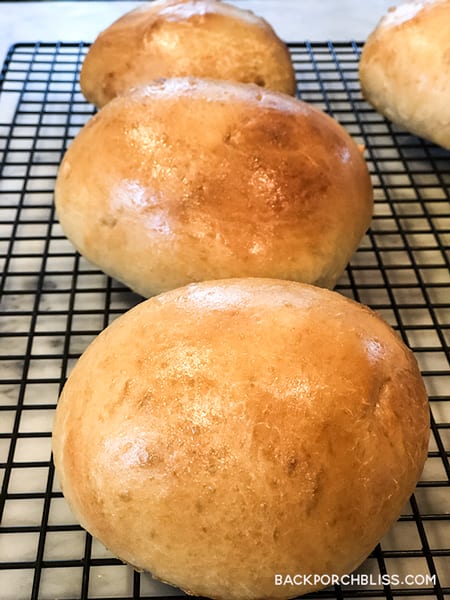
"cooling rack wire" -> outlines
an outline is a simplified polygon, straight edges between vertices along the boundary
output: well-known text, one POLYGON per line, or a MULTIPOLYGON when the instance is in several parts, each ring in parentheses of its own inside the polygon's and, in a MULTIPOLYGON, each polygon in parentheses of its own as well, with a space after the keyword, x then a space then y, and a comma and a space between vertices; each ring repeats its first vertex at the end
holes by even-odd
MULTIPOLYGON (((92 338, 112 320, 141 299, 109 278, 76 254, 59 227, 53 207, 53 190, 58 165, 72 138, 93 113, 93 107, 84 101, 78 85, 79 69, 89 45, 82 43, 22 43, 10 48, 0 78, 0 231, 1 293, 0 320, 0 469, 2 480, 0 500, 0 600, 17 600, 170 598, 181 593, 123 565, 79 527, 66 505, 56 481, 50 455, 51 426, 58 394, 73 364, 92 338)), ((375 191, 375 213, 372 226, 337 286, 339 292, 371 306, 387 320, 415 352, 427 387, 432 413, 432 432, 428 460, 421 480, 401 517, 357 572, 377 577, 382 574, 398 575, 401 583, 334 586, 314 595, 318 598, 372 598, 392 600, 396 597, 450 599, 450 401, 449 353, 450 295, 449 256, 450 220, 450 153, 398 130, 373 111, 362 99, 357 73, 361 43, 290 43, 300 97, 331 113, 365 149, 375 191), (401 582, 407 574, 416 576, 413 585, 401 582)))

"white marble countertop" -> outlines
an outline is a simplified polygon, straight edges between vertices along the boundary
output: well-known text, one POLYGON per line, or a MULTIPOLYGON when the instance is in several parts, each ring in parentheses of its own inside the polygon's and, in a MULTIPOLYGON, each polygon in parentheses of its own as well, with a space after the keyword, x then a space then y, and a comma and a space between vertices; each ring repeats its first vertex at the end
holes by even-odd
MULTIPOLYGON (((380 18, 393 3, 393 0, 372 0, 368 3, 356 0, 259 0, 230 0, 230 3, 249 9, 266 18, 285 41, 302 41, 306 39, 313 41, 346 41, 350 39, 364 40, 380 18)), ((93 41, 97 34, 119 16, 142 3, 133 1, 73 2, 55 2, 0 2, 0 57, 4 57, 8 47, 15 42, 46 41, 93 41)))

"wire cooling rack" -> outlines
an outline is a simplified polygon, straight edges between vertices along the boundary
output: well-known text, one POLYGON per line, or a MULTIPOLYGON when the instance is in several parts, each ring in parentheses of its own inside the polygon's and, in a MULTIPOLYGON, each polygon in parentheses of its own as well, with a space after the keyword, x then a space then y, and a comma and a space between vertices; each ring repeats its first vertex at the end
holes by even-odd
MULTIPOLYGON (((78 75, 88 44, 16 44, 8 53, 0 79, 0 258, 2 266, 1 295, 0 467, 3 480, 0 499, 0 598, 6 600, 170 598, 181 593, 123 565, 79 527, 66 505, 55 478, 50 452, 51 426, 58 394, 73 364, 92 338, 116 317, 141 299, 84 261, 65 238, 55 217, 52 197, 58 165, 69 142, 94 111, 79 94, 78 75)), ((336 288, 342 293, 371 306, 391 324, 414 351, 420 365, 429 395, 432 413, 432 433, 428 459, 421 481, 398 521, 357 572, 367 578, 346 586, 335 586, 313 595, 320 598, 407 598, 433 597, 442 600, 450 593, 450 417, 448 353, 450 314, 450 286, 448 244, 450 235, 450 153, 394 128, 362 101, 357 74, 360 46, 356 43, 309 43, 289 45, 297 74, 299 96, 334 115, 358 141, 364 144, 375 190, 375 213, 372 226, 336 288), (390 582, 379 578, 388 574, 390 582)))

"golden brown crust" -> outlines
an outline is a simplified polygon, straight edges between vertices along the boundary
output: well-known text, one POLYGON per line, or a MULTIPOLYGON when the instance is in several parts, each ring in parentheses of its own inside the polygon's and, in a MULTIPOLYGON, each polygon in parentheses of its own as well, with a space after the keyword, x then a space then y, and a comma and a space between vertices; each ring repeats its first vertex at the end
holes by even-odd
POLYGON ((450 150, 450 0, 417 0, 404 3, 393 9, 383 18, 367 40, 362 53, 359 70, 362 91, 365 98, 382 114, 403 128, 412 133, 430 140, 450 150))
POLYGON ((116 96, 132 88, 159 78, 192 76, 252 83, 293 95, 296 91, 295 74, 288 49, 265 20, 248 11, 214 0, 164 0, 146 4, 126 14, 100 34, 88 52, 81 71, 81 89, 86 98, 98 106, 102 106, 116 96))
POLYGON ((59 402, 53 436, 54 461, 65 497, 82 524, 122 559, 192 593, 227 600, 288 598, 314 589, 274 586, 274 574, 349 573, 366 557, 399 514, 420 475, 427 452, 429 420, 426 394, 414 357, 388 325, 369 310, 331 291, 286 281, 243 279, 194 284, 148 300, 118 319, 91 344, 71 374, 59 402))
POLYGON ((366 164, 358 147, 338 123, 320 111, 296 99, 254 86, 192 79, 171 79, 142 88, 109 103, 83 128, 67 152, 58 175, 55 197, 59 219, 67 236, 84 256, 146 297, 194 281, 243 276, 275 277, 305 281, 327 287, 334 286, 370 223, 372 211, 372 189, 366 164))

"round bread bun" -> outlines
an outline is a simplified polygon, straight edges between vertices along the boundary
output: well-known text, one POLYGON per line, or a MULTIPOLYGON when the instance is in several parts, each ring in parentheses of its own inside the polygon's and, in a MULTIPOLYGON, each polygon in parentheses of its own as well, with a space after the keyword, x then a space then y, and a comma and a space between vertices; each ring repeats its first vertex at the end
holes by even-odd
POLYGON ((421 0, 405 3, 390 11, 380 22, 368 39, 363 49, 359 70, 360 79, 363 96, 378 111, 397 125, 416 135, 427 139, 450 150, 450 0, 421 0))
POLYGON ((113 99, 82 129, 66 154, 57 178, 55 197, 59 220, 68 238, 88 260, 145 297, 195 281, 247 276, 259 276, 298 280, 333 287, 369 225, 372 212, 372 189, 368 171, 360 149, 338 123, 317 109, 291 97, 251 85, 181 78, 161 81, 113 99))
POLYGON ((248 11, 214 0, 161 0, 146 4, 126 14, 100 34, 88 52, 82 67, 80 83, 82 91, 87 100, 100 107, 116 96, 134 87, 159 78, 192 76, 252 83, 292 95, 296 94, 296 80, 288 49, 265 20, 248 11))
POLYGON ((64 495, 79 522, 122 560, 192 594, 226 600, 290 598, 322 587, 316 585, 276 585, 275 574, 348 574, 361 563, 400 514, 421 473, 427 453, 429 418, 427 398, 415 358, 391 328, 372 311, 334 292, 296 282, 251 278, 192 284, 145 301, 116 320, 93 341, 74 368, 59 400, 53 434, 54 462, 64 495))

